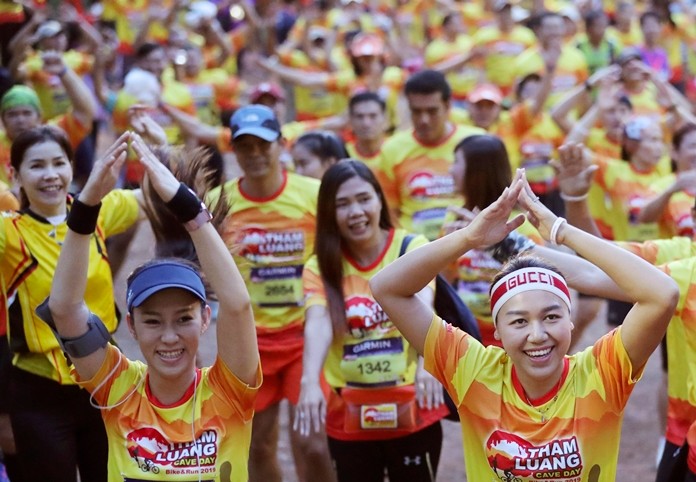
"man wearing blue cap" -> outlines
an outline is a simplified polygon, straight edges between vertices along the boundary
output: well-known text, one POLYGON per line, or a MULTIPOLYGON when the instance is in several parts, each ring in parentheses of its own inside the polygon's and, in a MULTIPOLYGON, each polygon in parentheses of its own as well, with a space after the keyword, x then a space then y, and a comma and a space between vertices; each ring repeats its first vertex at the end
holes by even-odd
MULTIPOLYGON (((223 185, 229 204, 228 216, 224 225, 223 239, 234 254, 251 295, 264 380, 256 403, 249 464, 251 481, 281 481, 281 473, 276 459, 279 404, 285 398, 291 403, 291 417, 294 418, 294 406, 298 403, 302 371, 304 315, 302 274, 304 263, 313 251, 316 209, 319 181, 284 171, 280 163, 283 142, 279 123, 272 109, 261 105, 248 105, 237 110, 230 120, 232 147, 244 175, 223 185)), ((301 480, 331 481, 334 477, 324 434, 315 434, 307 439, 292 431, 290 435, 301 480)))

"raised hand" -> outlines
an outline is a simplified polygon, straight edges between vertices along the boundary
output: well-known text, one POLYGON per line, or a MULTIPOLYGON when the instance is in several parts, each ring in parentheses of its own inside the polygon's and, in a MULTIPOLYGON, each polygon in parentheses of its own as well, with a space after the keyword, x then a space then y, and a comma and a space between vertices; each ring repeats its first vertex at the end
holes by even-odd
POLYGON ((144 138, 153 145, 166 145, 167 143, 166 133, 162 127, 154 121, 150 115, 147 112, 148 107, 141 104, 132 105, 128 110, 128 116, 130 124, 137 134, 144 138))
POLYGON ((550 236, 552 228, 557 218, 558 217, 546 207, 533 192, 526 179, 526 177, 522 176, 522 182, 523 186, 519 193, 518 200, 520 205, 526 212, 527 218, 545 240, 550 241, 550 236))
POLYGON ((447 210, 454 214, 456 218, 452 221, 446 222, 442 228, 443 236, 468 226, 480 211, 477 207, 472 211, 463 207, 449 206, 447 210))
POLYGON ((560 190, 563 195, 574 197, 580 197, 587 194, 591 186, 594 174, 598 167, 592 163, 588 152, 583 144, 565 144, 558 149, 559 159, 550 162, 556 171, 560 190))
POLYGON ((173 199, 180 185, 180 183, 169 169, 163 165, 146 144, 140 135, 133 133, 131 145, 145 169, 150 183, 158 195, 165 203, 173 199))
POLYGON ((524 221, 524 215, 521 214, 509 220, 513 208, 516 205, 519 194, 523 186, 522 181, 522 171, 518 170, 517 174, 511 185, 507 187, 498 199, 482 211, 475 217, 467 228, 467 236, 471 243, 473 248, 479 249, 483 249, 492 245, 500 241, 512 231, 521 225, 524 221))
POLYGON ((43 64, 43 70, 47 73, 51 75, 55 75, 59 76, 63 74, 67 68, 64 63, 62 53, 55 51, 51 50, 42 52, 41 56, 43 64))
POLYGON ((110 192, 114 187, 127 156, 128 144, 131 134, 127 130, 109 147, 101 158, 95 162, 89 177, 85 185, 78 198, 81 202, 87 205, 94 206, 100 203, 104 196, 110 192))

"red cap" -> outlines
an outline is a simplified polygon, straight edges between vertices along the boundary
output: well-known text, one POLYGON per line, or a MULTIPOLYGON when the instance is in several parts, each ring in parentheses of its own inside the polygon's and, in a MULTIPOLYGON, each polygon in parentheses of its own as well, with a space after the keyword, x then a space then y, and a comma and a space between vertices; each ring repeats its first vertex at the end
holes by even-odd
POLYGON ((275 83, 267 82, 263 82, 255 87, 250 94, 250 103, 256 103, 264 95, 269 95, 273 96, 277 100, 285 100, 285 96, 281 87, 275 83))
POLYGON ((476 85, 476 87, 468 94, 468 99, 470 103, 476 103, 480 101, 485 100, 498 104, 501 104, 503 97, 501 90, 495 85, 487 83, 476 85))

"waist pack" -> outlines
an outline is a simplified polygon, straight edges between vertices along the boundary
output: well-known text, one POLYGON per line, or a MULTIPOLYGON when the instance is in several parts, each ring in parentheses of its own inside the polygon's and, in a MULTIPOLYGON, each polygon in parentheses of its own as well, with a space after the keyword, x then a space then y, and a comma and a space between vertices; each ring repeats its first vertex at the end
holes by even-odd
MULTIPOLYGON (((481 337, 477 321, 472 313, 463 301, 462 301, 454 287, 442 276, 438 274, 436 280, 434 299, 434 311, 441 318, 452 325, 462 330, 479 341, 481 341, 481 337)), ((445 390, 444 396, 445 402, 449 410, 449 414, 446 418, 450 420, 459 421, 459 417, 457 406, 445 390)), ((399 254, 400 257, 405 253, 414 236, 409 234, 403 239, 399 254)))

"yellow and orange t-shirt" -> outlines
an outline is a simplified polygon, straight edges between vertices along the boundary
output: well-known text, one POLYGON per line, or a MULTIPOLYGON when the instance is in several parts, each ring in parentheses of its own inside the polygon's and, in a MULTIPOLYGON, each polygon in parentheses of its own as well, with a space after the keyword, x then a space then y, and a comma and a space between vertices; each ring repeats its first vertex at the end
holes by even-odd
MULTIPOLYGON (((19 368, 65 385, 74 383, 70 376, 70 368, 53 332, 34 312, 35 308, 48 297, 62 244, 68 228, 65 221, 56 225, 28 210, 17 212, 3 212, 0 221, 0 278, 4 279, 9 312, 8 327, 10 342, 14 354, 13 363, 19 368)), ((113 294, 113 281, 106 248, 106 239, 127 229, 138 220, 139 208, 134 192, 126 190, 114 190, 104 198, 89 251, 89 268, 85 301, 90 309, 102 320, 109 331, 115 332, 118 322, 113 294)))
MULTIPOLYGON (((45 122, 69 111, 72 105, 69 97, 59 77, 45 72, 43 68, 43 63, 40 52, 35 52, 28 56, 22 66, 28 80, 39 98, 42 111, 42 116, 45 122)), ((82 76, 89 73, 94 62, 93 56, 86 53, 74 50, 69 50, 62 54, 64 64, 74 71, 77 75, 82 76)))
POLYGON ((572 482, 590 480, 590 473, 601 474, 598 480, 615 480, 623 411, 636 381, 641 377, 643 367, 633 367, 621 339, 621 327, 610 332, 584 351, 566 358, 564 370, 557 392, 549 395, 536 408, 529 403, 510 359, 503 349, 496 347, 483 347, 478 341, 434 316, 424 346, 425 368, 443 384, 457 406, 460 415, 468 480, 477 481, 499 480, 572 482))
MULTIPOLYGON (((389 231, 386 246, 376 260, 368 266, 361 266, 344 250, 342 259, 343 273, 343 286, 347 327, 343 333, 335 333, 324 366, 324 374, 328 383, 333 389, 328 402, 326 423, 327 433, 330 437, 342 440, 376 440, 400 437, 419 430, 443 418, 448 413, 445 405, 433 410, 418 409, 415 399, 414 382, 418 355, 389 319, 372 295, 369 286, 369 280, 384 267, 398 258, 404 239, 409 233, 400 229, 389 231), (367 417, 370 409, 378 411, 384 422, 390 419, 393 425, 382 430, 373 430, 360 427, 369 426, 370 420, 361 418, 361 413, 367 417), (385 402, 397 402, 390 409, 373 402, 376 397, 385 402), (407 400, 399 400, 409 389, 412 396, 407 400), (404 411, 411 411, 410 417, 403 417, 404 411), (356 405, 363 408, 357 413, 356 405)), ((306 263, 303 276, 306 296, 306 307, 328 305, 316 255, 306 263)), ((407 252, 427 243, 425 237, 417 236, 408 243, 407 252)))
MULTIPOLYGON (((696 199, 695 192, 688 190, 675 192, 670 198, 668 203, 659 221, 660 233, 660 238, 669 238, 675 236, 683 236, 691 238, 694 233, 694 225, 691 211, 694 205, 696 199)), ((671 186, 675 181, 675 175, 671 174, 661 178, 652 185, 652 189, 657 193, 663 192, 671 186)))
MULTIPOLYGON (((302 334, 304 319, 304 293, 302 279, 302 270, 314 247, 317 198, 319 185, 318 180, 284 171, 284 180, 280 189, 271 197, 260 199, 249 196, 240 186, 241 179, 232 180, 222 186, 227 196, 229 209, 222 233, 223 238, 233 254, 250 293, 260 347, 263 348, 263 336, 285 332, 299 336, 297 343, 302 347, 302 334)), ((210 197, 215 199, 217 191, 213 191, 210 197)))
MULTIPOLYGON (((103 8, 102 19, 115 22, 117 35, 120 42, 119 50, 120 54, 131 55, 134 53, 133 48, 133 44, 139 31, 145 28, 147 20, 148 10, 152 1, 146 0, 106 0, 102 2, 103 8)), ((156 21, 151 23, 147 34, 147 38, 162 44, 166 43, 169 37, 169 32, 162 22, 156 21)), ((172 5, 172 0, 163 0, 162 3, 163 8, 171 9, 172 5)))
MULTIPOLYGON (((586 80, 589 74, 589 72, 586 61, 582 53, 578 49, 571 45, 564 45, 561 50, 554 75, 551 90, 546 105, 551 106, 555 105, 570 89, 586 80)), ((545 75, 545 68, 544 61, 537 47, 535 46, 529 48, 519 55, 515 61, 515 77, 519 80, 529 74, 534 73, 541 75, 545 75)))
POLYGON ((197 371, 196 379, 180 401, 172 405, 164 405, 149 391, 147 367, 143 362, 128 360, 116 347, 108 345, 106 357, 100 369, 91 380, 78 381, 79 385, 88 390, 97 404, 114 408, 102 409, 102 415, 107 433, 109 451, 108 478, 109 482, 120 482, 124 480, 155 480, 192 481, 202 474, 203 480, 218 480, 244 482, 248 480, 248 461, 254 403, 262 378, 259 367, 255 387, 248 386, 236 377, 218 356, 212 366, 197 371))
POLYGON ((473 46, 485 49, 486 54, 484 62, 485 73, 488 81, 498 86, 506 95, 511 92, 515 82, 515 59, 527 49, 535 45, 536 39, 531 29, 521 26, 516 26, 509 32, 502 32, 496 25, 490 25, 482 28, 473 35, 473 46))
MULTIPOLYGON (((459 34, 453 43, 443 38, 439 38, 432 41, 426 47, 424 56, 425 66, 430 68, 441 62, 471 50, 472 45, 472 41, 469 35, 465 34, 459 34)), ((483 77, 483 73, 481 68, 477 66, 475 62, 471 62, 460 69, 446 73, 446 78, 452 90, 452 97, 456 100, 465 100, 468 94, 483 77)))
MULTIPOLYGON (((694 306, 696 298, 696 258, 690 257, 659 266, 662 270, 677 282, 681 294, 674 314, 669 323, 666 336, 668 364, 668 406, 666 436, 667 441, 681 447, 686 440, 689 428, 696 423, 696 310, 694 306)), ((696 457, 696 446, 691 446, 689 457, 696 457)))
POLYGON ((454 162, 454 147, 463 139, 471 135, 486 133, 482 129, 458 125, 454 125, 449 134, 437 144, 430 145, 422 143, 416 138, 413 130, 402 131, 389 138, 383 145, 382 154, 382 167, 389 183, 385 188, 385 195, 389 204, 400 211, 399 225, 408 231, 424 235, 431 241, 439 236, 448 205, 462 205, 461 196, 455 192, 454 181, 450 173, 450 168, 454 162))
POLYGON ((593 161, 599 168, 595 174, 594 181, 606 194, 611 200, 612 208, 609 219, 605 219, 606 224, 611 227, 612 239, 621 240, 640 241, 659 238, 659 227, 657 223, 638 223, 637 217, 643 207, 657 194, 651 186, 662 176, 657 169, 646 172, 641 172, 635 169, 630 163, 620 160, 594 156, 593 161))

